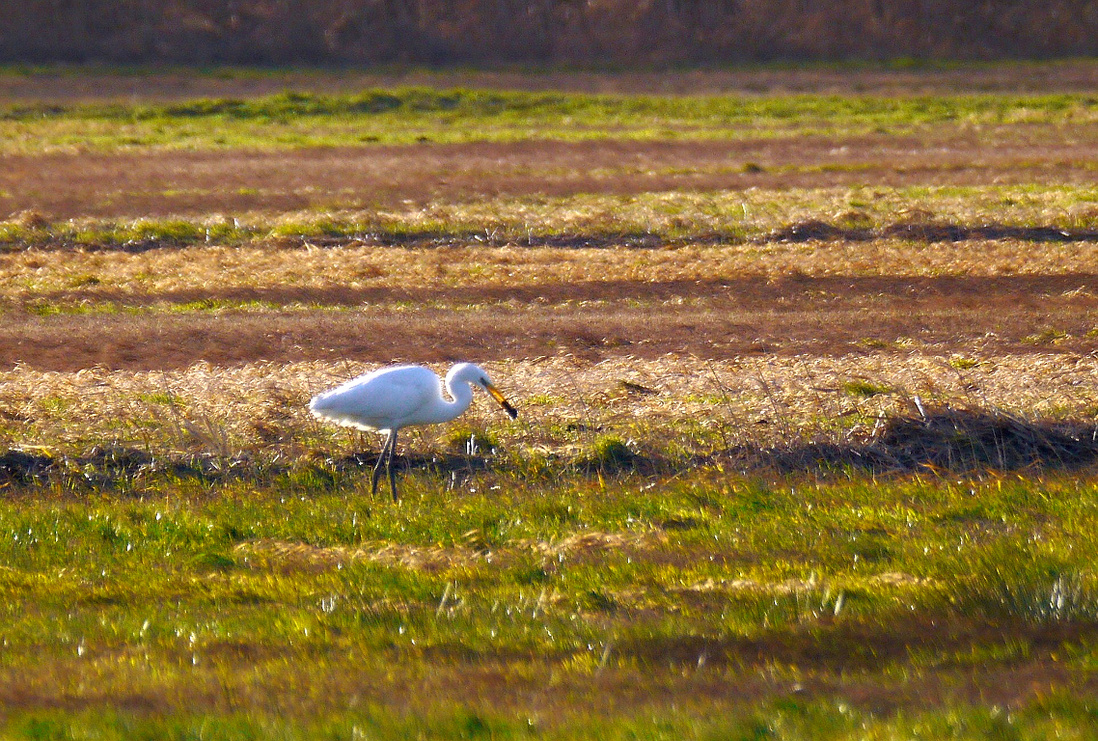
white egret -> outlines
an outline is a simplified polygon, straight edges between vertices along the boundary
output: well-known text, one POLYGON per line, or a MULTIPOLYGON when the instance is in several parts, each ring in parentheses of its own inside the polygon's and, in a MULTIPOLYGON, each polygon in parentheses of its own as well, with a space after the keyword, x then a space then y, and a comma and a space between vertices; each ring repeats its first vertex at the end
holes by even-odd
POLYGON ((443 395, 443 381, 427 367, 406 365, 383 368, 348 381, 336 388, 313 397, 309 405, 310 411, 320 419, 355 428, 388 434, 373 471, 372 492, 376 496, 383 460, 386 466, 394 502, 398 499, 395 477, 392 465, 398 432, 402 427, 443 423, 454 419, 467 410, 471 404, 474 386, 482 388, 514 419, 518 413, 494 385, 485 371, 472 363, 458 363, 451 368, 445 378, 445 390, 454 400, 448 401, 443 395))

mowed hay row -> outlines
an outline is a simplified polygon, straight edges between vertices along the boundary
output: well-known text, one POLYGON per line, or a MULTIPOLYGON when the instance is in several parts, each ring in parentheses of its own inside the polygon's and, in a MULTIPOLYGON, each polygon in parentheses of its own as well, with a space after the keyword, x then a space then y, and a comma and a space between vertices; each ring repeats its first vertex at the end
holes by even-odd
MULTIPOLYGON (((1098 359, 1090 355, 1040 354, 986 358, 869 353, 835 358, 810 356, 749 356, 723 362, 671 355, 653 361, 621 357, 593 364, 570 356, 483 364, 519 410, 519 419, 511 423, 484 395, 477 398, 468 414, 448 427, 424 428, 405 437, 417 450, 445 448, 457 430, 487 431, 505 450, 579 456, 600 438, 616 437, 637 449, 663 453, 669 446, 691 455, 741 445, 766 447, 811 442, 844 443, 871 438, 888 419, 918 415, 921 410, 940 408, 979 409, 1024 420, 1092 420, 1098 410, 1098 359)), ((42 372, 22 367, 0 374, 0 446, 43 446, 77 453, 97 445, 123 445, 156 452, 185 450, 225 455, 266 450, 292 456, 319 450, 342 456, 375 444, 354 432, 321 424, 306 411, 310 396, 372 368, 363 364, 310 362, 219 367, 203 363, 178 371, 127 372, 93 368, 72 373, 42 372)))
POLYGON ((509 288, 544 288, 552 298, 563 284, 642 283, 755 277, 762 280, 809 276, 981 276, 1098 274, 1098 240, 1066 243, 1007 240, 917 241, 894 239, 863 241, 800 238, 738 244, 684 244, 660 246, 552 247, 528 248, 519 243, 500 246, 460 244, 424 248, 370 245, 354 240, 322 248, 299 243, 287 246, 191 246, 185 249, 163 248, 138 253, 34 250, 6 254, 0 265, 0 299, 18 304, 75 301, 144 304, 192 302, 206 298, 286 304, 321 305, 416 298, 423 292, 460 288, 492 289, 491 300, 507 299, 509 288), (402 296, 401 290, 419 290, 413 297, 402 296))

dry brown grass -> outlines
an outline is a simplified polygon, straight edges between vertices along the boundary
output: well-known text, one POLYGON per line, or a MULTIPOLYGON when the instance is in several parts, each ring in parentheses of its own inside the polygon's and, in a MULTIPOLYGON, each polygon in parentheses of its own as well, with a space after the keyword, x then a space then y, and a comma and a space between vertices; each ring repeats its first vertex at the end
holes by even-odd
POLYGON ((0 255, 0 295, 9 302, 28 303, 36 300, 100 302, 111 299, 140 304, 194 301, 204 296, 225 298, 250 296, 289 303, 354 303, 357 292, 378 300, 399 301, 405 289, 409 300, 424 300, 424 290, 474 289, 469 298, 475 302, 477 290, 498 289, 502 295, 509 289, 583 284, 630 282, 639 286, 655 282, 735 280, 750 277, 777 279, 804 276, 982 276, 1098 274, 1098 241, 1025 241, 1017 239, 914 240, 891 238, 856 240, 842 239, 766 240, 742 243, 666 245, 660 248, 542 246, 531 250, 520 243, 497 247, 467 242, 433 247, 384 247, 352 239, 325 247, 314 247, 310 241, 236 247, 196 245, 183 249, 167 248, 139 252, 66 250, 62 253, 34 250, 0 255))
MULTIPOLYGON (((1089 386, 1047 382, 1055 357, 1074 364, 1098 348, 1098 246, 1093 182, 1095 127, 1089 112, 1067 124, 1025 123, 1025 110, 1013 109, 1010 121, 979 126, 964 120, 912 131, 716 142, 537 142, 319 148, 284 151, 57 153, 7 157, 0 178, 0 210, 10 208, 10 234, 35 236, 27 250, 17 236, 0 258, 0 368, 12 369, 5 387, 7 429, 32 441, 155 440, 158 446, 214 448, 291 445, 330 436, 301 417, 305 386, 279 384, 279 375, 313 367, 331 383, 364 368, 397 361, 490 360, 520 388, 533 388, 544 368, 552 391, 529 402, 563 427, 594 416, 591 429, 628 427, 630 420, 704 420, 716 407, 725 426, 706 435, 750 428, 755 438, 774 440, 812 433, 825 418, 851 429, 915 393, 935 395, 912 379, 898 383, 893 372, 959 355, 1008 368, 1027 369, 994 403, 1035 413, 1085 413, 1091 403, 1089 386), (152 238, 125 245, 94 237, 156 215, 186 220, 188 227, 239 224, 239 242, 174 245, 152 238), (80 398, 40 401, 51 369, 75 384, 81 372, 104 380, 80 398), (862 398, 844 389, 843 371, 796 373, 819 362, 895 390, 862 398), (694 387, 656 386, 643 374, 691 366, 694 387), (582 379, 611 368, 657 395, 582 379), (817 405, 789 412, 782 400, 801 383, 817 405), (1025 385, 1058 391, 1036 406, 1025 385), (325 223, 340 224, 339 237, 324 237, 325 223), (112 402, 112 384, 134 385, 112 402), (574 397, 585 400, 582 414, 569 406, 574 397), (202 378, 208 394, 186 386, 202 378)), ((679 91, 721 85, 829 90, 839 79, 827 71, 760 71, 668 77, 679 91)), ((1066 68, 1069 88, 1092 78, 1094 65, 977 70, 966 84, 952 71, 921 79, 931 85, 997 84, 1004 73, 1019 88, 1066 68)), ((846 76, 847 93, 864 83, 881 92, 902 77, 869 73, 846 76)), ((83 95, 62 79, 41 93, 42 99, 83 95)), ((148 96, 180 94, 169 73, 148 96)), ((262 93, 261 77, 223 83, 262 93)), ((549 435, 548 448, 590 442, 549 435)), ((318 85, 344 85, 347 78, 318 76, 318 85)))
MULTIPOLYGON (((1094 418, 1098 405, 1098 363, 1093 356, 1062 354, 965 358, 919 354, 874 353, 837 357, 745 357, 721 362, 674 355, 654 360, 621 357, 594 363, 571 357, 484 363, 521 412, 517 423, 508 423, 486 404, 475 404, 465 422, 491 431, 508 451, 574 458, 603 434, 635 439, 640 446, 679 448, 689 454, 744 445, 761 446, 817 441, 858 442, 872 438, 885 418, 917 415, 915 398, 927 408, 943 405, 1001 411, 1022 420, 1094 418), (869 396, 860 390, 867 384, 874 389, 869 396)), ((81 451, 102 443, 150 450, 230 454, 242 451, 279 452, 294 460, 319 447, 335 455, 346 455, 365 446, 361 435, 319 425, 305 410, 309 396, 369 368, 364 364, 315 362, 217 367, 201 364, 177 371, 127 372, 94 368, 71 373, 43 372, 21 367, 0 375, 0 439, 5 447, 42 446, 81 451)), ((413 432, 408 444, 419 451, 445 448, 439 428, 413 432)))

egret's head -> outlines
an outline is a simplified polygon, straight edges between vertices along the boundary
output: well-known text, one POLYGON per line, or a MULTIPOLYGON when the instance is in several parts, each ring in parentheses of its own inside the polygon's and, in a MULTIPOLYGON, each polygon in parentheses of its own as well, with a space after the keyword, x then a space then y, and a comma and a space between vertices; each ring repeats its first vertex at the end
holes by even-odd
POLYGON ((469 363, 461 363, 454 366, 447 376, 454 381, 464 381, 484 389, 509 415, 512 419, 517 418, 517 412, 493 383, 487 373, 479 366, 469 363))

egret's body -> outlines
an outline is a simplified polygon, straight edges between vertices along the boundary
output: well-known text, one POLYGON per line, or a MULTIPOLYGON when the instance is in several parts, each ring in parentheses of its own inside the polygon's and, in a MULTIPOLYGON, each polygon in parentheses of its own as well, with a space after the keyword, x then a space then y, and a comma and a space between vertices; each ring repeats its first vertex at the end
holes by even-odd
POLYGON ((382 464, 385 460, 393 498, 397 499, 396 483, 392 465, 397 435, 400 429, 408 426, 444 423, 454 419, 467 410, 472 402, 474 386, 483 388, 514 418, 518 414, 493 384, 485 371, 472 363, 460 363, 453 366, 447 374, 444 382, 429 368, 408 365, 385 368, 360 376, 313 398, 308 406, 313 414, 324 420, 360 429, 385 433, 387 437, 373 472, 372 489, 376 495, 382 464), (443 387, 452 399, 444 398, 443 387))

